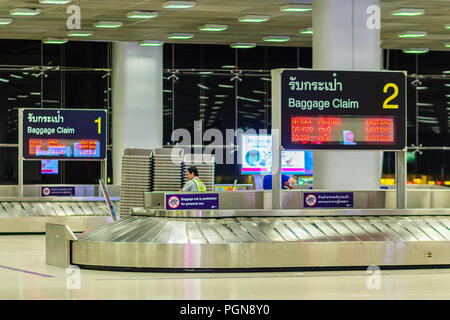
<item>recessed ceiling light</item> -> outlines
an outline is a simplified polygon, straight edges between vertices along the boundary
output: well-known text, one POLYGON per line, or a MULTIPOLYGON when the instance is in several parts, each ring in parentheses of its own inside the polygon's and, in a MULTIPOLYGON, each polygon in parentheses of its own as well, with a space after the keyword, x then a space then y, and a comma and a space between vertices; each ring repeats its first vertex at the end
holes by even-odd
POLYGON ((186 9, 194 7, 196 4, 196 2, 194 1, 167 1, 162 4, 163 6, 163 8, 170 9, 186 9))
POLYGON ((290 37, 288 36, 268 36, 263 38, 263 40, 267 42, 286 42, 290 40, 290 37))
POLYGON ((300 30, 300 34, 308 35, 312 35, 313 34, 313 30, 312 27, 307 27, 309 28, 303 29, 300 30))
POLYGON ((39 0, 39 3, 44 4, 51 4, 62 5, 70 3, 73 0, 39 0))
POLYGON ((244 15, 246 16, 242 16, 237 19, 241 22, 257 23, 264 22, 268 20, 269 20, 269 16, 255 15, 244 15))
POLYGON ((10 11, 10 15, 15 16, 34 16, 40 14, 40 10, 38 9, 20 8, 15 8, 10 11))
POLYGON ((256 43, 234 43, 230 45, 232 48, 242 49, 246 49, 253 48, 256 46, 256 43))
POLYGON ((427 32, 425 31, 407 31, 398 34, 398 37, 403 38, 412 38, 423 37, 427 35, 427 32))
POLYGON ((194 37, 194 34, 192 33, 172 33, 168 35, 168 38, 171 39, 181 40, 190 39, 194 37))
POLYGON ((234 88, 234 85, 223 84, 219 84, 218 87, 225 88, 234 88))
POLYGON ((158 46, 162 46, 164 43, 163 41, 153 40, 142 40, 144 41, 140 41, 139 44, 141 46, 150 46, 154 47, 158 46))
POLYGON ((127 18, 132 19, 148 19, 155 18, 158 14, 157 12, 153 11, 150 12, 138 11, 127 12, 127 18))
POLYGON ((38 96, 42 94, 39 92, 30 92, 30 95, 33 95, 38 96))
POLYGON ((312 10, 312 5, 304 4, 299 4, 294 3, 290 4, 284 5, 280 7, 280 11, 285 12, 307 12, 312 10))
POLYGON ((223 67, 221 68, 229 69, 233 69, 237 66, 233 65, 224 65, 220 67, 223 67))
POLYGON ((403 49, 403 52, 409 54, 419 54, 426 53, 430 50, 427 48, 412 48, 408 49, 403 49))
POLYGON ((202 31, 207 31, 216 32, 223 31, 227 29, 227 25, 208 24, 207 24, 204 25, 199 27, 199 30, 202 31))
POLYGON ((394 16, 416 16, 424 14, 425 10, 423 9, 405 8, 401 8, 403 9, 399 9, 391 11, 391 14, 394 16))
POLYGON ((44 39, 43 42, 45 44, 63 44, 69 41, 67 39, 55 38, 46 38, 48 39, 44 39))
POLYGON ((74 37, 88 37, 93 35, 93 33, 92 31, 80 30, 72 30, 67 32, 67 36, 74 37))
POLYGON ((1 18, 0 21, 0 25, 7 25, 11 24, 13 20, 9 18, 1 18))
POLYGON ((96 23, 95 22, 95 27, 100 28, 118 28, 122 26, 123 24, 123 22, 119 21, 100 21, 96 23))

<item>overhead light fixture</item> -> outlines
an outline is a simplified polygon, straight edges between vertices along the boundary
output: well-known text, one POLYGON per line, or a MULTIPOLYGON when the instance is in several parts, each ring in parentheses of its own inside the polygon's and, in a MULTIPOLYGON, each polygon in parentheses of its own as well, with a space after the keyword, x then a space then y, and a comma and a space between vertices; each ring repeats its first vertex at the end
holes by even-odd
POLYGON ((300 4, 293 3, 285 5, 284 5, 280 7, 280 11, 285 12, 305 12, 312 11, 312 5, 304 4, 300 4))
POLYGON ((227 25, 208 24, 207 24, 204 25, 199 27, 200 32, 201 31, 205 31, 216 32, 223 31, 227 30, 227 25))
POLYGON ((225 88, 234 88, 234 85, 220 84, 219 83, 218 87, 225 88))
POLYGON ((0 77, 0 82, 7 83, 11 82, 10 81, 9 79, 1 78, 0 77))
POLYGON ((450 74, 450 70, 446 70, 441 73, 445 74, 450 74))
POLYGON ((408 49, 403 49, 403 52, 409 54, 419 54, 426 53, 430 50, 427 48, 412 48, 408 49))
POLYGON ((266 42, 275 42, 280 43, 290 41, 290 36, 268 36, 263 38, 263 40, 266 42))
POLYGON ((446 43, 443 45, 447 48, 450 48, 450 42, 446 43))
POLYGON ((45 44, 63 44, 68 42, 68 40, 67 39, 57 38, 46 38, 48 39, 44 39, 43 42, 45 44))
POLYGON ((155 18, 158 14, 157 12, 153 11, 150 12, 138 11, 127 12, 127 18, 132 19, 148 19, 155 18))
POLYGON ((10 10, 10 15, 15 16, 34 16, 40 14, 40 9, 21 8, 17 8, 10 10))
POLYGON ((398 37, 403 38, 414 38, 423 37, 427 35, 427 32, 425 31, 407 31, 398 34, 398 37))
POLYGON ((9 18, 0 18, 0 25, 7 25, 11 24, 13 20, 9 18))
POLYGON ((308 35, 312 35, 313 34, 313 30, 312 27, 307 27, 309 28, 303 29, 300 30, 300 34, 308 35))
POLYGON ((20 76, 14 74, 10 74, 10 78, 11 77, 18 79, 24 79, 22 78, 24 77, 20 76))
POLYGON ((450 29, 450 24, 446 24, 445 27, 446 29, 450 29))
POLYGON ((39 92, 30 92, 30 95, 39 96, 42 94, 39 92))
POLYGON ((209 99, 209 97, 205 96, 199 96, 199 99, 206 100, 204 99, 209 99))
POLYGON ((196 2, 194 1, 167 1, 162 4, 164 9, 186 9, 194 7, 196 4, 196 2))
POLYGON ((429 88, 424 86, 420 86, 415 88, 417 89, 415 90, 426 90, 429 88))
POLYGON ((182 40, 194 38, 194 34, 192 33, 172 33, 168 35, 168 38, 171 39, 182 40))
POLYGON ((234 65, 224 65, 220 67, 223 67, 221 68, 228 69, 233 69, 237 67, 234 65))
POLYGON ((28 95, 17 95, 17 98, 22 98, 23 99, 28 98, 28 95))
POLYGON ((208 75, 213 73, 213 71, 200 71, 199 74, 202 75, 208 75))
POLYGON ((261 77, 260 79, 264 81, 266 81, 270 82, 271 80, 271 78, 261 77))
POLYGON ((72 37, 88 37, 93 35, 93 33, 92 31, 80 30, 72 30, 67 32, 67 36, 72 37))
POLYGON ((123 22, 119 21, 100 21, 94 24, 94 26, 98 28, 118 28, 122 26, 123 24, 123 22))
POLYGON ((49 4, 62 5, 67 4, 73 1, 71 0, 39 0, 39 3, 42 4, 49 4))
POLYGON ((394 16, 416 16, 424 14, 425 10, 423 9, 406 8, 403 8, 399 9, 391 11, 391 14, 394 16))
POLYGON ((443 84, 445 85, 443 86, 450 87, 450 83, 445 83, 447 84, 443 84))
POLYGON ((254 48, 256 45, 256 43, 234 43, 230 45, 232 47, 230 48, 243 49, 247 49, 254 48))
POLYGON ((417 106, 431 107, 435 105, 431 103, 417 103, 417 106))
POLYGON ((165 43, 163 41, 155 40, 142 40, 144 41, 140 41, 139 44, 141 46, 149 46, 154 47, 161 46, 165 43))
POLYGON ((8 98, 8 101, 15 101, 18 99, 14 98, 8 98))
POLYGON ((245 15, 238 18, 239 22, 260 23, 269 20, 269 16, 255 15, 245 15))

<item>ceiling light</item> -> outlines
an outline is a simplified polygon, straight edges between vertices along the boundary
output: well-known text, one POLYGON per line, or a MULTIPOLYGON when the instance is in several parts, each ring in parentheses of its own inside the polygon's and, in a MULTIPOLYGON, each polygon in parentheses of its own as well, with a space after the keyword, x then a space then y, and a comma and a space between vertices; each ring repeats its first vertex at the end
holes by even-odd
POLYGON ((162 4, 164 9, 186 9, 194 7, 196 4, 196 2, 194 1, 167 1, 162 4))
POLYGON ((446 43, 443 45, 447 48, 450 48, 450 42, 446 43))
POLYGON ((233 69, 237 67, 233 65, 232 65, 223 65, 222 68, 229 69, 233 69))
POLYGON ((271 81, 271 78, 269 78, 261 77, 260 79, 264 81, 271 81))
POLYGON ((264 22, 268 20, 269 20, 269 16, 253 15, 247 15, 239 17, 239 21, 242 22, 257 23, 264 22))
POLYGON ((412 48, 408 49, 403 49, 403 52, 409 54, 419 54, 426 53, 430 50, 427 48, 412 48))
POLYGON ((91 31, 76 30, 72 30, 67 32, 67 36, 74 37, 88 37, 93 35, 93 32, 91 31))
POLYGON ((444 74, 450 74, 450 70, 446 70, 446 71, 441 72, 444 74))
POLYGON ((62 5, 70 3, 73 0, 39 0, 39 3, 44 4, 51 4, 62 5))
POLYGON ((23 79, 23 77, 13 74, 10 74, 11 77, 19 79, 23 79))
POLYGON ((234 43, 230 45, 232 48, 242 49, 246 49, 253 48, 256 46, 256 43, 234 43))
POLYGON ((153 40, 142 40, 144 41, 140 41, 139 44, 141 46, 150 46, 154 47, 158 46, 162 46, 164 43, 163 41, 153 40))
POLYGON ((190 39, 194 37, 194 34, 192 33, 172 33, 168 35, 169 40, 170 39, 174 39, 181 40, 190 39))
POLYGON ((215 97, 218 98, 224 98, 228 97, 228 95, 218 94, 216 94, 215 97))
POLYGON ((450 24, 446 24, 445 27, 446 29, 450 29, 450 24))
POLYGON ((403 38, 412 38, 423 37, 427 35, 427 32, 425 31, 407 31, 398 34, 398 37, 403 38))
POLYGON ((15 8, 10 11, 10 15, 15 16, 34 16, 39 14, 41 10, 37 9, 21 8, 15 8))
POLYGON ((199 74, 202 75, 206 75, 211 74, 214 72, 212 71, 200 71, 199 74))
POLYGON ((28 95, 17 95, 17 98, 28 98, 28 95))
POLYGON ((431 103, 418 103, 415 105, 420 106, 428 107, 435 106, 431 103))
POLYGON ((390 13, 394 16, 416 16, 424 14, 425 10, 423 9, 404 8, 400 9, 394 10, 390 13))
POLYGON ((42 94, 39 92, 30 92, 30 96, 31 95, 37 96, 42 94))
POLYGON ((445 83, 447 84, 443 84, 445 85, 443 86, 450 87, 450 83, 445 83))
POLYGON ((199 96, 199 99, 209 99, 209 97, 205 96, 199 96))
POLYGON ((150 12, 138 11, 127 12, 127 18, 132 19, 148 19, 155 18, 158 14, 157 12, 153 11, 150 12))
POLYGON ((222 104, 225 102, 221 101, 216 101, 213 103, 218 104, 222 104))
POLYGON ((263 40, 267 42, 277 42, 281 43, 282 42, 286 42, 290 40, 290 37, 288 36, 268 36, 263 38, 263 40))
POLYGON ((9 18, 1 18, 0 21, 0 25, 7 25, 11 24, 13 20, 9 18))
POLYGON ((14 98, 8 98, 8 101, 15 101, 18 99, 14 98))
POLYGON ((208 24, 207 24, 204 25, 199 27, 199 30, 202 31, 207 31, 216 32, 223 31, 227 29, 227 25, 208 24))
POLYGON ((218 87, 225 88, 234 88, 234 85, 220 84, 219 83, 218 87))
POLYGON ((297 4, 294 3, 290 4, 284 5, 280 7, 280 11, 285 12, 307 12, 312 10, 312 6, 311 5, 303 4, 297 4))
POLYGON ((9 83, 10 80, 8 79, 0 78, 0 82, 7 83, 9 83))
POLYGON ((429 88, 424 86, 420 86, 415 88, 417 89, 415 90, 426 90, 429 88))
POLYGON ((98 28, 118 28, 122 26, 123 24, 123 22, 119 21, 100 21, 94 24, 94 26, 98 28))
POLYGON ((308 28, 300 30, 300 33, 306 35, 311 35, 313 34, 313 30, 312 27, 308 27, 308 28))
POLYGON ((43 42, 45 44, 63 44, 69 41, 67 39, 55 38, 46 38, 48 39, 44 39, 43 42))

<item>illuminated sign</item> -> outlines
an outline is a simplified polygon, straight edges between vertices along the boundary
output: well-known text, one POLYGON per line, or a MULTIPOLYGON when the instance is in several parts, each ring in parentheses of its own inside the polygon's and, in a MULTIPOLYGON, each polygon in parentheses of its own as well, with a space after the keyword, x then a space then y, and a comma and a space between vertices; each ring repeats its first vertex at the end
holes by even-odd
POLYGON ((311 70, 283 70, 281 76, 281 146, 286 149, 369 149, 400 150, 405 148, 406 144, 405 132, 406 128, 406 115, 405 111, 406 97, 406 75, 402 72, 319 71, 311 70))
POLYGON ((106 158, 106 110, 68 109, 22 109, 22 135, 23 159, 49 159, 72 160, 101 160, 106 158))
MULTIPOLYGON (((241 174, 271 174, 272 158, 272 139, 271 135, 241 135, 241 174)), ((283 150, 282 155, 281 164, 283 173, 288 174, 309 175, 313 175, 312 152, 299 150, 283 150)))
POLYGON ((41 174, 58 174, 58 160, 41 160, 41 174))

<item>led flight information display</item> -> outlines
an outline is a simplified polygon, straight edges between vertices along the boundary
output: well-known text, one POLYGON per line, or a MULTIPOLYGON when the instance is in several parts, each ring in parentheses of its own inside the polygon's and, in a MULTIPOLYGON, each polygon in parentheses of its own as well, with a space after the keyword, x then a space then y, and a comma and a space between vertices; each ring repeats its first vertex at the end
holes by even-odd
POLYGON ((103 160, 106 156, 106 110, 68 109, 22 109, 22 133, 23 159, 30 159, 90 160, 103 160))
POLYGON ((287 69, 281 71, 281 128, 281 144, 284 149, 359 149, 402 150, 406 145, 406 73, 399 71, 337 71, 291 70, 287 69))

